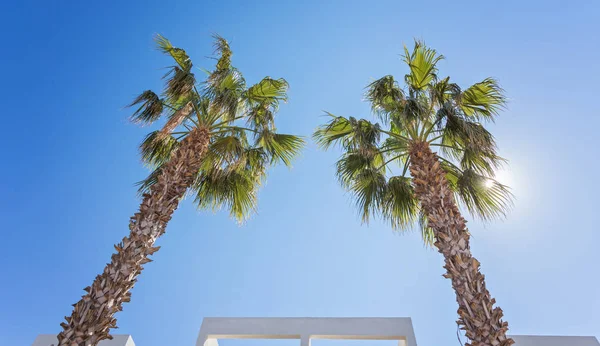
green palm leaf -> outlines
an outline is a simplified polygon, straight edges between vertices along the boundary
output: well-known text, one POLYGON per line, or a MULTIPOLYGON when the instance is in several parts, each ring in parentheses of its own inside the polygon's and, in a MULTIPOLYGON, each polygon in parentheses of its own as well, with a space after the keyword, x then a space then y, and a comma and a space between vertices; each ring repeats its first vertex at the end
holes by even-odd
POLYGON ((201 176, 197 184, 192 188, 196 191, 195 201, 199 208, 210 208, 216 211, 225 208, 229 209, 231 216, 240 222, 256 208, 256 189, 252 177, 246 172, 240 172, 233 170, 229 170, 215 169, 215 170, 204 172, 201 176))
MULTIPOLYGON (((340 182, 345 188, 349 188, 358 176, 363 170, 376 168, 375 155, 370 155, 362 151, 355 151, 353 152, 347 152, 336 162, 336 174, 340 182)), ((383 160, 379 159, 380 163, 381 164, 383 160)))
POLYGON ((298 156, 305 143, 302 138, 294 135, 273 133, 269 131, 263 131, 257 139, 257 145, 265 149, 266 153, 271 157, 271 162, 281 162, 287 166, 291 166, 292 161, 298 156))
POLYGON ((159 119, 162 114, 163 110, 163 104, 161 99, 155 93, 150 90, 143 91, 143 93, 136 97, 132 103, 127 106, 131 107, 139 104, 140 106, 133 114, 130 119, 135 123, 150 124, 159 119))
POLYGON ((401 112, 405 96, 403 91, 391 75, 388 75, 371 83, 367 88, 366 99, 371 103, 372 109, 383 121, 386 121, 391 113, 397 112, 401 112))
POLYGON ((435 50, 427 47, 421 41, 416 41, 413 50, 410 54, 405 45, 404 48, 405 52, 403 59, 410 68, 410 73, 405 76, 406 82, 415 90, 423 90, 433 82, 437 77, 437 63, 444 58, 442 55, 438 55, 435 50))
POLYGON ((219 35, 213 35, 213 39, 215 40, 214 45, 215 54, 219 56, 218 61, 216 65, 217 70, 229 70, 231 67, 231 57, 233 53, 227 40, 219 35))
POLYGON ((406 229, 417 220, 418 216, 419 208, 417 200, 414 194, 414 190, 411 184, 411 179, 407 177, 397 176, 389 178, 382 201, 381 210, 383 217, 389 221, 394 229, 406 229))
POLYGON ((460 97, 460 107, 467 116, 472 116, 478 119, 492 120, 505 105, 506 103, 506 99, 503 94, 503 90, 498 84, 496 80, 492 78, 487 78, 481 82, 475 84, 465 90, 460 97))
POLYGON ((244 152, 248 144, 243 132, 238 132, 231 135, 220 136, 214 139, 214 141, 210 144, 209 151, 218 158, 219 162, 231 162, 237 160, 244 152))
POLYGON ((173 58, 180 68, 186 71, 190 71, 192 67, 192 62, 190 58, 184 50, 179 48, 174 47, 169 40, 160 34, 156 34, 154 39, 158 49, 164 53, 169 55, 173 58))
POLYGON ((258 83, 252 86, 244 93, 244 97, 251 105, 262 104, 267 104, 276 109, 280 101, 287 102, 287 89, 290 87, 286 80, 282 78, 278 79, 273 79, 269 77, 265 77, 258 83))
POLYGON ((465 207, 473 214, 485 220, 505 216, 512 205, 512 194, 507 186, 501 184, 490 178, 480 174, 470 169, 465 169, 458 178, 456 185, 457 189, 457 193, 465 207))
POLYGON ((138 186, 138 191, 137 191, 139 196, 143 196, 145 194, 150 192, 150 187, 157 183, 158 178, 161 173, 161 168, 160 166, 156 168, 145 178, 145 179, 138 182, 134 185, 138 186))
POLYGON ((240 155, 236 161, 224 165, 215 165, 208 169, 204 169, 198 177, 192 188, 195 193, 195 201, 199 208, 210 208, 215 211, 225 208, 229 210, 231 217, 235 218, 239 222, 243 222, 256 208, 258 187, 260 186, 265 174, 266 168, 265 154, 259 149, 253 148, 249 148, 240 155))
POLYGON ((154 131, 148 134, 140 146, 140 150, 142 161, 150 167, 159 167, 170 159, 172 152, 176 150, 179 146, 179 142, 172 136, 167 136, 159 132, 161 131, 154 131))
POLYGON ((450 82, 450 77, 446 77, 445 79, 435 82, 430 88, 430 96, 431 102, 438 106, 442 107, 448 102, 459 97, 461 93, 461 88, 456 84, 450 82))
POLYGON ((333 144, 338 143, 342 140, 347 138, 351 136, 353 132, 353 128, 351 124, 349 119, 339 116, 334 116, 333 114, 327 113, 332 119, 326 124, 318 127, 316 131, 314 132, 313 137, 317 144, 321 147, 327 149, 333 144))
POLYGON ((186 70, 182 69, 178 66, 174 66, 165 76, 166 81, 167 80, 164 93, 171 104, 175 106, 180 106, 192 99, 194 89, 196 82, 194 74, 186 70))
POLYGON ((233 119, 238 112, 243 106, 240 101, 246 86, 243 76, 235 69, 232 68, 228 70, 217 70, 212 73, 205 84, 205 97, 211 99, 211 105, 210 112, 220 114, 229 120, 233 119))
POLYGON ((355 177, 350 188, 355 198, 356 203, 359 209, 363 222, 368 222, 373 214, 379 213, 383 202, 386 191, 386 178, 378 169, 368 168, 360 171, 355 177))

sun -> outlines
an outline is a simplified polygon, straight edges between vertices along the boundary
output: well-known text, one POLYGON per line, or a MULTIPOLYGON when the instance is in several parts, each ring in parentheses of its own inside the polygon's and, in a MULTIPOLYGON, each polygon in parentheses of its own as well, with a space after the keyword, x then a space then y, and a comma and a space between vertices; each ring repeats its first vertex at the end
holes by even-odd
POLYGON ((511 187, 514 182, 512 172, 509 170, 505 169, 501 169, 496 171, 495 172, 495 176, 491 179, 487 179, 484 183, 485 188, 492 188, 496 182, 500 184, 505 185, 509 187, 511 187))
MULTIPOLYGON (((496 171, 495 174, 495 180, 501 184, 509 186, 512 186, 514 183, 514 179, 512 171, 510 169, 506 168, 507 169, 501 169, 496 171)), ((488 185, 487 181, 486 183, 486 187, 488 185)))

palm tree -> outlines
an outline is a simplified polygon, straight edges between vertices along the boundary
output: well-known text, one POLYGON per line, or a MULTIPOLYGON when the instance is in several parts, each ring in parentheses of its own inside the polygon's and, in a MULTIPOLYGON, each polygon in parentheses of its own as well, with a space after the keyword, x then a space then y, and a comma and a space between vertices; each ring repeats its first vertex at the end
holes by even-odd
POLYGON ((511 205, 512 196, 508 188, 494 179, 494 171, 505 161, 496 154, 496 145, 492 135, 480 122, 492 121, 505 104, 503 91, 494 79, 488 78, 463 90, 448 78, 438 78, 436 64, 444 57, 417 41, 411 53, 405 46, 404 60, 410 71, 405 77, 405 87, 401 88, 393 76, 389 75, 375 81, 367 87, 366 97, 382 124, 332 115, 330 121, 316 130, 313 137, 323 149, 339 143, 344 153, 337 162, 337 177, 343 187, 352 192, 364 223, 374 214, 389 222, 394 229, 407 229, 416 224, 420 226, 425 243, 436 247, 445 259, 446 278, 451 279, 458 305, 458 323, 474 346, 509 346, 514 342, 505 335, 509 325, 502 321, 502 309, 493 306, 495 301, 487 290, 479 262, 472 256, 469 245, 470 236, 460 212, 458 203, 469 212, 484 219, 488 219, 504 215, 511 205))
POLYGON ((199 208, 228 209, 231 216, 241 222, 255 209, 257 202, 257 191, 265 177, 268 166, 281 162, 288 166, 302 148, 304 141, 296 136, 277 133, 273 119, 280 102, 286 101, 287 83, 284 79, 264 78, 256 84, 248 87, 239 71, 231 66, 231 52, 228 41, 215 35, 217 59, 216 69, 208 72, 206 80, 198 86, 192 68, 192 62, 184 50, 173 47, 165 37, 157 36, 156 41, 160 50, 173 58, 175 63, 166 77, 165 91, 160 96, 151 91, 144 91, 131 105, 140 105, 131 118, 135 123, 150 124, 165 115, 168 119, 163 128, 148 135, 141 145, 142 159, 154 170, 140 185, 143 200, 138 212, 133 215, 129 223, 130 234, 115 246, 116 251, 102 273, 96 277, 91 286, 85 288, 86 294, 75 305, 71 316, 67 317, 59 337, 59 345, 80 346, 97 345, 100 340, 110 339, 109 330, 116 327, 115 313, 122 310, 122 304, 130 300, 130 292, 150 255, 159 249, 154 243, 165 231, 166 226, 178 204, 188 191, 193 195, 199 208))

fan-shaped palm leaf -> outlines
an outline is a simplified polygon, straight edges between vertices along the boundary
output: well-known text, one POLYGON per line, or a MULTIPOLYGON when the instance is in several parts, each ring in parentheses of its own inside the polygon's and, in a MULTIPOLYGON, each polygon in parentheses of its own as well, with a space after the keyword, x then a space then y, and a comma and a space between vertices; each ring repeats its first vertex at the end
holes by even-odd
POLYGON ((415 41, 414 48, 410 53, 405 45, 404 49, 405 53, 403 59, 409 67, 410 73, 405 76, 406 82, 416 91, 422 90, 431 84, 437 77, 437 63, 444 58, 443 56, 438 54, 435 50, 427 47, 421 41, 415 41))
POLYGON ((266 130, 261 132, 257 139, 257 145, 265 149, 266 153, 270 156, 272 162, 281 162, 287 166, 291 166, 292 162, 299 154, 305 143, 303 139, 300 137, 292 135, 274 133, 266 130))
POLYGON ((383 121, 387 120, 390 113, 397 113, 402 111, 405 96, 403 91, 391 75, 388 75, 371 83, 367 88, 366 99, 371 103, 372 109, 383 121))
POLYGON ((169 160, 171 156, 171 153, 179 147, 179 143, 172 135, 161 135, 160 131, 154 131, 148 134, 140 146, 140 150, 142 161, 151 167, 157 167, 163 164, 169 160))
POLYGON ((163 112, 163 103, 159 96, 150 90, 147 90, 135 98, 133 102, 128 106, 131 107, 140 104, 140 106, 133 114, 130 118, 132 122, 137 123, 146 124, 150 124, 159 119, 163 112))
POLYGON ((478 119, 492 120, 505 105, 506 99, 502 90, 495 79, 491 78, 487 78, 480 82, 475 84, 463 91, 460 97, 460 107, 467 116, 472 116, 478 119))
POLYGON ((287 90, 289 86, 286 80, 282 78, 278 79, 273 79, 269 77, 265 77, 258 83, 247 89, 243 96, 250 104, 252 106, 259 104, 267 104, 275 109, 276 109, 280 101, 287 102, 287 90))
POLYGON ((352 182, 350 188, 355 198, 356 203, 359 209, 363 222, 368 222, 373 214, 378 214, 382 205, 386 191, 386 179, 384 175, 381 171, 374 168, 367 168, 361 170, 355 177, 352 182))
POLYGON ((385 189, 384 195, 382 199, 381 212, 384 218, 388 220, 394 229, 406 229, 412 225, 417 220, 419 211, 418 201, 414 194, 414 190, 411 184, 411 178, 400 176, 395 176, 390 178, 385 189))
POLYGON ((155 41, 158 49, 164 53, 169 55, 173 58, 180 68, 186 71, 191 71, 192 66, 192 62, 190 58, 187 54, 184 49, 174 47, 168 39, 158 33, 155 37, 155 41))

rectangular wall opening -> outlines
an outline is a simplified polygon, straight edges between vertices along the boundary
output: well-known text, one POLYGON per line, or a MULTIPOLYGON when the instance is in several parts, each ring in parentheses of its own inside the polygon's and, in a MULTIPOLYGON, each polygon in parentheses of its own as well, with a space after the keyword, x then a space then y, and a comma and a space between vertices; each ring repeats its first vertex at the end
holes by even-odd
POLYGON ((218 339, 219 346, 300 346, 300 339, 218 339))
POLYGON ((311 346, 399 346, 399 340, 351 340, 323 339, 311 339, 311 346))

